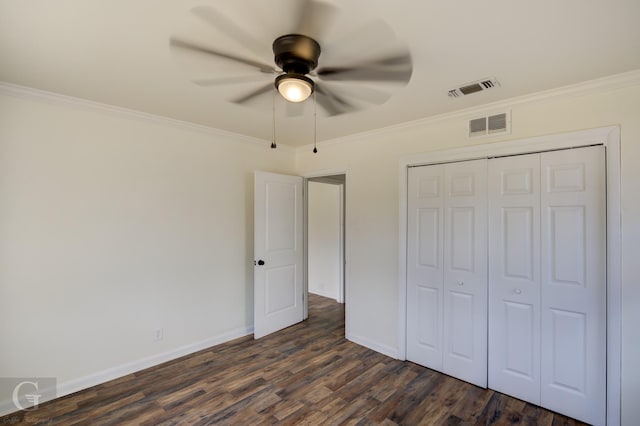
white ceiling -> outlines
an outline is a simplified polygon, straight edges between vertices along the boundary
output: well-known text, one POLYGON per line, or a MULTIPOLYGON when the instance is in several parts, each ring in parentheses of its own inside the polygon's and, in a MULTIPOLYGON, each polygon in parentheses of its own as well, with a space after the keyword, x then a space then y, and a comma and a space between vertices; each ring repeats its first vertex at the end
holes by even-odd
MULTIPOLYGON (((336 2, 340 13, 325 35, 316 36, 322 47, 320 66, 350 65, 388 48, 388 35, 407 44, 413 59, 413 76, 407 86, 371 84, 367 85, 394 94, 386 103, 332 118, 318 112, 317 133, 319 141, 358 133, 534 92, 559 87, 640 68, 640 0, 348 0, 336 2), (496 77, 503 87, 455 99, 446 96, 449 89, 486 77, 496 77), (376 32, 359 32, 368 25, 372 25, 376 32), (366 42, 352 36, 367 33, 366 42)), ((0 0, 0 77, 2 81, 186 121, 270 141, 272 133, 272 98, 268 94, 249 106, 229 102, 265 83, 241 83, 227 86, 201 87, 190 80, 203 77, 227 77, 257 73, 254 69, 216 58, 185 57, 171 53, 168 39, 173 36, 200 41, 218 50, 230 49, 251 58, 272 62, 271 40, 292 30, 292 15, 286 11, 298 0, 207 0, 169 1, 147 0, 0 0), (245 52, 236 41, 197 19, 189 10, 198 5, 210 5, 248 32, 264 41, 264 55, 245 52)), ((276 104, 277 142, 299 147, 313 142, 313 102, 306 102, 301 115, 291 116, 281 99, 276 104)), ((274 77, 265 74, 265 82, 274 77)))

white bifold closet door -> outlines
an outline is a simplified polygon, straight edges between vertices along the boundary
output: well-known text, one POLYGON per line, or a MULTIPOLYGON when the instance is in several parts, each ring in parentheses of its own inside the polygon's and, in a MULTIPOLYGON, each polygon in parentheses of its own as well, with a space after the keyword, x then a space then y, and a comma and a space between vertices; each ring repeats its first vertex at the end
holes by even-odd
POLYGON ((409 172, 408 192, 407 305, 407 359, 417 363, 483 387, 487 386, 487 268, 486 185, 487 159, 411 168, 409 172))
POLYGON ((489 160, 489 229, 490 239, 489 264, 489 387, 592 424, 606 424, 606 207, 604 147, 598 146, 489 160))

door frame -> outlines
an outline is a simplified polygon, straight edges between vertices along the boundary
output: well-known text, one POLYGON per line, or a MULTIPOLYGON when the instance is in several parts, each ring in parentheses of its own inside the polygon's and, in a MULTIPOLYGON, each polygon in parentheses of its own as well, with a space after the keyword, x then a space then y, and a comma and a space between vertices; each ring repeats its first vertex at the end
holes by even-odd
POLYGON ((342 260, 340 267, 341 283, 340 295, 341 303, 345 303, 345 336, 348 336, 349 324, 349 311, 347 301, 347 248, 346 230, 347 218, 347 206, 346 199, 348 180, 348 174, 346 169, 326 169, 321 171, 307 173, 303 175, 303 242, 304 246, 303 257, 303 290, 305 294, 304 315, 304 319, 308 318, 308 284, 308 195, 309 193, 308 182, 315 178, 328 177, 338 175, 345 175, 345 182, 341 185, 340 196, 340 202, 341 218, 340 235, 341 243, 340 256, 342 260))
POLYGON ((601 128, 485 144, 481 145, 413 154, 401 157, 399 167, 399 227, 398 258, 398 359, 406 361, 406 347, 407 241, 407 204, 408 170, 412 167, 450 162, 530 153, 596 145, 605 146, 606 170, 606 182, 607 276, 607 411, 607 423, 611 425, 620 424, 621 414, 621 279, 621 182, 620 131, 619 125, 601 128))

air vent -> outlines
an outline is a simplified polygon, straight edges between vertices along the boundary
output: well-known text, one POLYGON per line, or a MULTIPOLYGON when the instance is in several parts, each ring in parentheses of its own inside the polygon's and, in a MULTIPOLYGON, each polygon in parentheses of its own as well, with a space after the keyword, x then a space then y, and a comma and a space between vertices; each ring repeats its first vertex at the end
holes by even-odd
POLYGON ((469 136, 483 135, 487 134, 487 121, 486 117, 470 120, 469 125, 469 136))
POLYGON ((509 114, 505 112, 477 118, 469 120, 469 137, 485 136, 493 134, 506 133, 510 132, 509 114))
POLYGON ((490 78, 481 80, 469 83, 461 86, 457 88, 452 89, 448 91, 448 97, 455 98, 479 92, 497 87, 500 87, 500 83, 498 82, 496 78, 490 78))

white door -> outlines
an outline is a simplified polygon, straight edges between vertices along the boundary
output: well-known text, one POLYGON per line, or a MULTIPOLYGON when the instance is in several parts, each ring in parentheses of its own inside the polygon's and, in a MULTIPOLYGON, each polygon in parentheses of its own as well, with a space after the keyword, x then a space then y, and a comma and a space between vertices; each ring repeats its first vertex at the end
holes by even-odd
POLYGON ((496 390, 540 406, 540 206, 540 154, 530 154, 489 160, 488 177, 489 199, 489 388, 496 390))
POLYGON ((606 204, 604 147, 596 146, 541 154, 542 193, 541 198, 541 278, 542 282, 541 301, 541 386, 541 405, 583 421, 598 425, 605 424, 606 404, 606 204))
POLYGON ((409 172, 408 192, 407 303, 407 359, 486 388, 487 366, 487 338, 486 215, 486 159, 466 162, 412 168, 409 172))
POLYGON ((445 177, 444 218, 444 358, 443 372, 482 387, 487 387, 487 211, 487 160, 479 160, 448 164, 444 166, 445 177))
POLYGON ((489 387, 499 391, 592 424, 605 424, 606 409, 606 206, 604 148, 599 146, 489 160, 490 245, 489 270, 489 387))
POLYGON ((443 255, 444 199, 444 165, 410 168, 408 177, 407 294, 407 359, 442 372, 443 360, 443 255))
POLYGON ((254 335, 256 339, 302 321, 304 312, 303 271, 303 208, 302 191, 303 179, 300 177, 261 172, 255 172, 254 213, 254 335))

